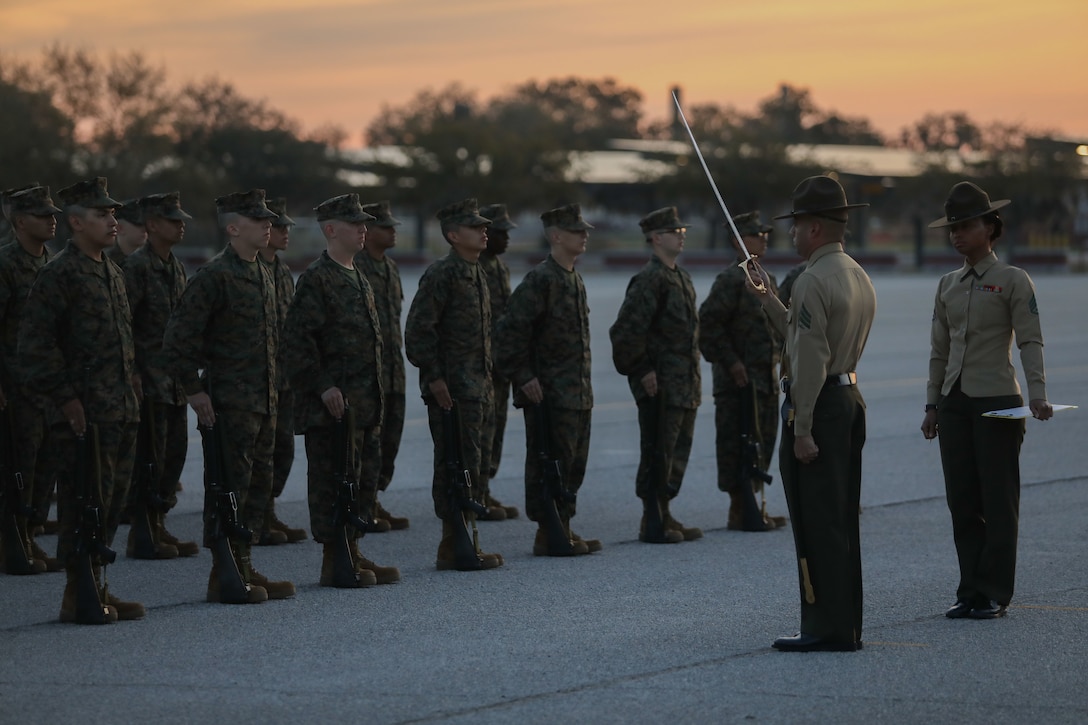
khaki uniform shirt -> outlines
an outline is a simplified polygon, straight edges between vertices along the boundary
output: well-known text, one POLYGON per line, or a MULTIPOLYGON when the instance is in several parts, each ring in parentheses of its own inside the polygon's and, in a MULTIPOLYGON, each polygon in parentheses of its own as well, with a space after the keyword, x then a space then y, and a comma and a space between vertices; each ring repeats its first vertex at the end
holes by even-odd
POLYGON ((928 404, 936 404, 940 396, 947 395, 958 378, 962 392, 971 397, 988 397, 1020 394, 1020 389, 1011 360, 1011 350, 1014 334, 1028 386, 1030 400, 1046 398, 1042 332, 1033 283, 1024 270, 1000 262, 992 252, 972 268, 965 263, 961 269, 943 276, 939 283, 935 301, 931 333, 931 354, 926 399, 928 404))
POLYGON ((779 304, 766 308, 769 318, 786 340, 786 354, 791 385, 791 397, 795 410, 794 430, 797 437, 812 435, 814 405, 829 376, 855 371, 865 345, 876 311, 875 291, 867 274, 843 249, 841 243, 828 243, 811 253, 807 266, 797 279, 792 292, 792 304, 788 310, 779 304))

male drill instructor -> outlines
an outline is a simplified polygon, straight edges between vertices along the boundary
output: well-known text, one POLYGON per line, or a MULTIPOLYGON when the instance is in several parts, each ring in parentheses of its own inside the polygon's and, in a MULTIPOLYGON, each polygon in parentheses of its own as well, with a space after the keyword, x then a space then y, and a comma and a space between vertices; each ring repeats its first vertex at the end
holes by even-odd
POLYGON ((789 310, 769 290, 766 273, 753 263, 763 280, 762 288, 752 287, 773 325, 786 340, 786 406, 787 414, 780 449, 780 467, 795 540, 801 589, 801 626, 798 635, 777 638, 772 646, 782 651, 856 651, 862 647, 862 577, 859 544, 859 512, 862 449, 865 439, 865 405, 857 385, 856 369, 876 311, 876 295, 868 275, 842 248, 848 210, 868 205, 848 203, 842 186, 829 176, 813 176, 802 181, 792 193, 793 212, 775 218, 792 218, 791 234, 797 251, 809 264, 796 281, 789 310))

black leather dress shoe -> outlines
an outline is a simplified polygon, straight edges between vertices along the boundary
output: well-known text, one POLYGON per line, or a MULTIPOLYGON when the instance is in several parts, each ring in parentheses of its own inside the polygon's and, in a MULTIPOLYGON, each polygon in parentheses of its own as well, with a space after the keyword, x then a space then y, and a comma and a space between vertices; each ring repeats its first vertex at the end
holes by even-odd
POLYGON ((970 600, 964 599, 958 599, 953 606, 946 611, 945 616, 952 619, 967 618, 969 615, 972 608, 972 604, 970 600))
POLYGON ((852 640, 847 642, 825 639, 802 633, 796 635, 777 638, 773 643, 774 648, 784 652, 815 652, 819 651, 830 652, 851 652, 859 650, 859 643, 852 640))
POLYGON ((1007 605, 1000 604, 992 599, 983 603, 976 603, 976 606, 972 607, 967 616, 973 619, 992 619, 1006 616, 1007 610, 1007 605))

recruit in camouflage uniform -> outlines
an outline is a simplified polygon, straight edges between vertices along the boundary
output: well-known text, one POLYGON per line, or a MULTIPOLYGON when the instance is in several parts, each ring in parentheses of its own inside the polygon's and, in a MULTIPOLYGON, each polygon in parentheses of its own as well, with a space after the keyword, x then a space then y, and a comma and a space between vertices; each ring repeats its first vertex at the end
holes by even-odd
POLYGON ((534 543, 534 555, 564 555, 588 553, 602 549, 599 539, 584 540, 570 529, 570 520, 576 513, 576 496, 583 483, 588 459, 592 403, 590 332, 586 294, 582 278, 574 268, 575 261, 585 250, 590 225, 582 217, 578 204, 553 209, 540 215, 551 251, 547 258, 527 273, 512 295, 495 334, 496 360, 502 375, 514 385, 514 405, 524 411, 526 432, 525 495, 527 516, 540 524, 534 543), (572 542, 569 550, 551 551, 545 528, 551 498, 572 542), (559 462, 562 486, 571 496, 556 496, 548 488, 541 452, 546 439, 551 457, 559 462), (537 406, 546 404, 551 430, 543 430, 537 406))
POLYGON ((807 266, 807 262, 802 262, 790 269, 778 287, 777 295, 779 299, 785 306, 789 307, 791 302, 792 289, 797 279, 807 266))
POLYGON ((5 246, 12 243, 16 240, 14 221, 12 217, 10 200, 13 195, 22 191, 42 186, 37 182, 33 182, 27 185, 15 187, 0 191, 0 246, 5 246))
POLYGON ((16 238, 14 242, 0 248, 0 355, 0 398, 14 444, 16 460, 8 463, 12 470, 21 472, 24 486, 21 506, 29 507, 29 514, 17 513, 21 532, 33 561, 25 572, 59 571, 63 568, 59 560, 48 555, 34 540, 34 528, 45 523, 55 479, 55 455, 48 445, 49 416, 31 396, 21 383, 17 347, 18 330, 30 290, 40 270, 52 257, 45 245, 56 233, 56 215, 62 211, 53 205, 48 188, 38 186, 15 192, 5 202, 16 238))
MULTIPOLYGON (((256 541, 257 545, 271 545, 300 542, 308 538, 305 529, 291 527, 279 520, 275 510, 275 501, 283 492, 294 461, 295 453, 293 404, 294 396, 285 371, 280 369, 278 373, 278 394, 275 439, 272 467, 272 494, 256 541)), ((258 260, 267 267, 274 281, 277 313, 281 338, 286 315, 294 294, 294 279, 290 269, 278 256, 278 252, 285 250, 289 242, 289 230, 296 222, 286 214, 286 198, 281 198, 266 200, 266 206, 278 216, 273 219, 268 246, 259 251, 258 260)))
MULTIPOLYGON (((177 502, 176 489, 185 463, 188 445, 186 396, 177 379, 167 373, 163 349, 163 339, 171 314, 181 297, 186 285, 186 271, 171 249, 183 239, 186 220, 193 218, 180 207, 180 193, 172 192, 144 197, 140 202, 140 214, 149 224, 148 242, 123 259, 122 267, 132 316, 137 369, 141 378, 144 397, 141 412, 145 435, 155 434, 148 442, 158 480, 151 482, 151 492, 132 491, 130 521, 146 514, 151 527, 156 559, 198 555, 200 549, 195 542, 179 540, 165 528, 165 515, 177 502), (156 505, 148 505, 151 498, 157 499, 156 505)), ((135 525, 129 535, 128 556, 136 556, 140 551, 134 544, 135 525)))
MULTIPOLYGON (((480 255, 479 263, 485 274, 489 288, 492 329, 493 352, 497 325, 506 308, 511 292, 509 268, 500 257, 507 249, 510 231, 518 226, 511 220, 504 204, 491 204, 480 209, 481 216, 489 219, 487 247, 480 255)), ((501 459, 509 406, 510 382, 502 375, 497 366, 493 365, 492 378, 494 393, 494 412, 490 448, 490 461, 484 461, 487 475, 483 495, 488 511, 480 520, 502 520, 519 517, 519 512, 516 506, 502 504, 491 494, 490 482, 497 474, 501 459)))
MULTIPOLYGON (((462 444, 461 464, 470 474, 473 497, 478 497, 489 455, 490 440, 484 433, 490 431, 493 406, 490 301, 486 278, 478 263, 479 254, 485 249, 487 219, 479 215, 476 199, 469 199, 443 207, 437 214, 444 238, 452 247, 448 255, 435 262, 424 272, 408 314, 405 331, 405 350, 409 361, 419 369, 420 390, 428 409, 428 420, 434 446, 432 494, 435 513, 443 522, 443 534, 436 559, 438 569, 456 568, 454 549, 458 526, 464 526, 461 503, 451 490, 446 468, 446 450, 443 431, 443 410, 451 410, 455 402, 459 411, 462 444)), ((495 568, 504 562, 498 554, 479 554, 480 568, 495 568)))
MULTIPOLYGON (((77 437, 95 437, 93 426, 97 429, 101 510, 106 512, 103 537, 105 545, 111 545, 130 482, 139 413, 132 321, 122 271, 104 256, 116 232, 115 210, 120 204, 109 196, 104 176, 79 182, 59 191, 73 235, 66 247, 41 269, 29 295, 18 333, 18 355, 25 387, 52 404, 50 447, 58 459, 58 556, 69 574, 59 614, 62 622, 81 621, 76 608, 76 536, 81 510, 75 484, 77 462, 77 437)), ((109 619, 137 619, 144 616, 144 606, 135 602, 124 602, 109 593, 99 608, 108 607, 109 619)), ((104 576, 96 566, 96 579, 104 576)))
MULTIPOLYGON (((766 472, 769 468, 778 428, 778 366, 782 344, 758 302, 745 288, 747 275, 739 265, 745 258, 739 254, 736 261, 719 274, 699 311, 699 344, 703 357, 712 363, 715 412, 718 489, 729 492, 731 500, 727 528, 751 531, 765 531, 786 524, 783 517, 766 518, 756 503, 753 492, 739 489, 742 461, 742 435, 755 436, 744 443, 758 443, 758 459, 746 462, 766 472), (742 421, 753 421, 752 430, 742 432, 742 421)), ((759 211, 735 215, 733 221, 751 255, 760 257, 765 253, 768 234, 773 228, 760 222, 759 211)), ((746 477, 745 482, 762 492, 763 481, 746 477)), ((769 274, 771 291, 776 291, 774 276, 769 274)), ((741 252, 735 238, 732 244, 741 252)))
POLYGON ((300 276, 295 296, 289 310, 285 330, 284 360, 296 397, 296 429, 304 432, 308 466, 307 475, 310 518, 314 540, 324 545, 320 581, 323 586, 335 586, 334 562, 340 526, 346 526, 354 569, 360 584, 391 583, 401 579, 397 568, 379 566, 362 556, 357 546, 357 530, 337 520, 348 513, 337 509, 346 502, 341 489, 346 478, 358 484, 357 507, 362 512, 372 511, 381 469, 383 346, 379 319, 370 285, 352 261, 363 248, 368 222, 375 218, 364 211, 355 193, 330 198, 313 209, 327 243, 327 250, 300 276), (347 426, 350 471, 339 470, 344 463, 344 451, 336 449, 334 427, 339 420, 347 426))
POLYGON ((122 206, 116 212, 118 227, 116 242, 106 253, 110 260, 121 267, 127 257, 145 245, 147 237, 146 230, 144 226, 143 214, 139 199, 130 199, 121 202, 122 206))
MULTIPOLYGON (((381 434, 381 470, 378 482, 378 491, 386 491, 393 477, 405 421, 406 387, 401 315, 404 296, 397 263, 385 253, 396 245, 396 228, 401 222, 392 215, 389 201, 381 201, 363 206, 363 211, 375 218, 368 226, 365 249, 355 256, 355 265, 366 277, 372 289, 381 329, 383 346, 382 365, 382 382, 384 401, 381 434)), ((367 532, 382 532, 392 529, 404 529, 410 526, 408 517, 396 516, 387 511, 375 494, 374 507, 367 532)))
POLYGON ((610 329, 614 364, 619 373, 627 376, 638 408, 641 457, 636 479, 636 494, 643 499, 645 510, 639 539, 651 543, 675 543, 702 537, 700 529, 685 527, 671 516, 668 503, 679 493, 691 448, 696 410, 701 401, 700 356, 698 346, 698 319, 691 276, 674 262, 683 247, 685 225, 680 221, 675 207, 668 207, 650 213, 638 222, 654 253, 645 267, 630 281, 615 324, 610 329))
MULTIPOLYGON (((225 490, 233 491, 237 500, 239 523, 251 531, 260 530, 271 493, 277 390, 278 323, 274 282, 266 267, 257 261, 258 250, 267 245, 273 213, 266 207, 264 189, 243 191, 216 198, 219 221, 229 240, 226 247, 193 275, 171 317, 164 340, 164 356, 168 363, 168 372, 179 379, 202 427, 219 429, 223 448, 221 452, 225 490)), ((296 588, 288 581, 270 581, 252 566, 250 543, 233 541, 231 545, 245 581, 251 588, 251 602, 292 596, 296 588)), ((212 523, 215 501, 206 494, 204 546, 214 545, 212 523)), ((206 596, 209 602, 221 602, 215 559, 206 596)))

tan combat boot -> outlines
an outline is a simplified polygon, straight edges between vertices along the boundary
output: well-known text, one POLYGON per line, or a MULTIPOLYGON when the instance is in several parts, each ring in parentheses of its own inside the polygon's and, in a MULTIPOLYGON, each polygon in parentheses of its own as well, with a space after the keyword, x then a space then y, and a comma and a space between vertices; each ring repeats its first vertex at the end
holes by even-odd
POLYGON ((145 606, 138 602, 129 602, 121 600, 110 592, 107 591, 106 602, 109 606, 116 610, 118 621, 130 621, 142 619, 146 614, 145 606))
POLYGON ((358 547, 358 539, 352 539, 349 545, 352 555, 352 557, 356 564, 356 569, 361 575, 367 571, 371 572, 375 578, 377 584, 390 584, 400 581, 401 576, 398 568, 394 567, 381 566, 370 560, 362 555, 358 547))
POLYGON ((102 603, 108 605, 116 610, 118 621, 131 621, 142 619, 146 614, 146 610, 142 603, 121 600, 110 592, 108 586, 103 586, 103 567, 96 565, 93 569, 94 578, 99 590, 102 594, 102 603))
MULTIPOLYGON (((664 532, 664 541, 660 542, 647 542, 648 543, 666 543, 670 544, 683 542, 684 538, 682 533, 670 528, 666 524, 664 532)), ((647 541, 645 536, 646 524, 646 517, 644 513, 640 523, 639 536, 639 540, 645 542, 647 541)))
MULTIPOLYGON (((442 526, 442 535, 436 557, 436 569, 441 570, 457 570, 455 551, 455 538, 457 534, 454 527, 459 525, 443 519, 442 526)), ((504 561, 501 555, 478 552, 481 563, 479 569, 491 569, 503 566, 504 561)))
POLYGON ((26 552, 31 552, 26 559, 26 564, 23 566, 17 566, 16 570, 9 571, 6 565, 7 556, 2 543, 0 543, 0 572, 6 573, 10 575, 33 575, 44 573, 48 570, 46 562, 37 556, 34 552, 31 538, 27 535, 22 548, 25 550, 19 553, 26 556, 26 552))
POLYGON ((189 557, 198 556, 200 547, 195 541, 181 541, 165 528, 165 514, 160 512, 156 514, 157 524, 157 532, 159 540, 176 548, 180 557, 189 557))
MULTIPOLYGON (((36 562, 40 562, 44 567, 44 571, 51 572, 59 572, 64 570, 63 566, 57 558, 49 556, 35 540, 33 536, 28 535, 27 540, 28 547, 32 557, 36 562)), ((36 564, 35 569, 39 568, 36 564)))
POLYGON ((270 580, 254 568, 251 559, 249 545, 244 544, 239 546, 239 566, 242 567, 243 577, 247 583, 261 587, 266 591, 268 599, 284 599, 292 597, 296 594, 296 588, 292 582, 284 580, 270 580))
POLYGON ((265 521, 265 529, 271 531, 279 531, 285 536, 287 543, 296 543, 304 541, 309 537, 305 529, 299 528, 291 527, 279 519, 275 511, 275 498, 269 500, 268 508, 266 512, 265 521))
POLYGON ((384 520, 389 523, 391 530, 401 530, 409 528, 410 520, 406 517, 401 517, 393 515, 384 508, 381 503, 375 500, 374 511, 373 518, 384 520))
MULTIPOLYGON (((325 542, 323 548, 322 561, 319 582, 320 586, 336 587, 335 570, 336 548, 341 544, 325 542)), ((361 570, 355 565, 356 583, 347 588, 365 587, 377 584, 377 580, 373 571, 361 570)), ((357 560, 353 556, 353 562, 357 560)))
POLYGON ((66 568, 67 581, 63 592, 61 606, 59 614, 59 621, 63 623, 92 624, 109 624, 118 621, 118 611, 111 606, 98 602, 101 612, 101 616, 96 616, 89 620, 77 618, 77 597, 79 574, 75 567, 66 568))
POLYGON ((486 501, 485 503, 489 510, 495 508, 502 509, 506 519, 513 519, 518 518, 520 514, 519 510, 516 506, 506 505, 501 502, 494 497, 489 492, 486 496, 486 501))
POLYGON ((533 552, 533 556, 578 556, 588 554, 589 550, 587 544, 582 541, 575 541, 567 532, 571 542, 571 553, 552 554, 550 550, 546 528, 539 525, 534 539, 533 552))
MULTIPOLYGON (((210 603, 234 603, 232 602, 222 602, 220 595, 220 589, 217 565, 213 556, 213 563, 209 578, 206 594, 206 601, 210 603)), ((263 587, 250 584, 248 594, 248 600, 244 602, 236 602, 240 604, 255 604, 267 601, 268 597, 267 591, 263 587)))
MULTIPOLYGON (((165 560, 177 558, 180 555, 178 549, 172 545, 164 542, 157 536, 157 528, 155 524, 151 522, 151 536, 154 549, 154 554, 151 558, 155 560, 165 560)), ((131 558, 147 558, 149 557, 137 557, 136 535, 135 526, 132 526, 129 531, 126 549, 126 557, 131 558)), ((149 513, 148 516, 155 516, 149 513)))
POLYGON ((664 499, 660 502, 666 530, 676 531, 681 534, 684 541, 691 541, 699 539, 703 537, 703 533, 701 529, 697 527, 687 527, 672 517, 669 508, 669 499, 664 499))

